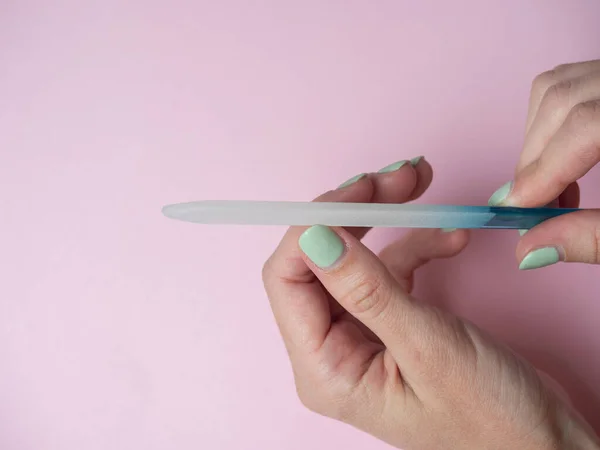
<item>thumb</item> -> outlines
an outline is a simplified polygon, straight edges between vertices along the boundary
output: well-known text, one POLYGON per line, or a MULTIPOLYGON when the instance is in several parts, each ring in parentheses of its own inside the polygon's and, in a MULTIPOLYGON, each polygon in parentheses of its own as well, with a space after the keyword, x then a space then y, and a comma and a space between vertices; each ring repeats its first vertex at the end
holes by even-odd
POLYGON ((523 270, 534 269, 547 266, 559 262, 580 262, 594 264, 600 264, 600 210, 586 210, 563 215, 544 222, 527 232, 521 239, 517 247, 517 258, 520 262, 519 268, 523 270))
POLYGON ((429 309, 417 302, 405 292, 377 256, 346 230, 339 228, 333 229, 320 225, 309 228, 300 238, 298 243, 306 258, 306 262, 325 288, 340 305, 373 332, 382 341, 402 370, 410 372, 425 363, 433 361, 437 355, 436 348, 432 343, 438 341, 440 327, 433 323, 429 309))

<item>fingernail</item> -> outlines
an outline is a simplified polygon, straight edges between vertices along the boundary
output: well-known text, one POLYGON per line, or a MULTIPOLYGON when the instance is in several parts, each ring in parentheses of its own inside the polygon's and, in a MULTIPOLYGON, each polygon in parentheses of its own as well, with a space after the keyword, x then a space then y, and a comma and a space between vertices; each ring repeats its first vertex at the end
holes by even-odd
POLYGON ((331 266, 343 255, 345 246, 343 242, 337 234, 327 226, 319 225, 315 225, 305 231, 299 239, 299 245, 301 249, 314 264, 321 268, 326 268, 331 266))
POLYGON ((445 233, 449 233, 457 230, 457 228, 444 228, 440 230, 445 233))
POLYGON ((340 189, 348 186, 360 180, 366 176, 365 172, 355 176, 349 179, 340 185, 339 184, 338 189, 340 189))
POLYGON ((414 158, 413 157, 410 161, 410 163, 414 168, 423 158, 423 156, 419 156, 414 158))
POLYGON ((386 173, 395 171, 399 169, 408 163, 410 162, 406 160, 402 160, 386 166, 378 171, 378 173, 386 173))
POLYGON ((553 247, 546 247, 531 251, 524 257, 519 266, 519 270, 524 270, 535 269, 551 265, 556 263, 560 261, 560 255, 557 249, 553 247))
POLYGON ((511 181, 506 183, 493 193, 488 202, 488 206, 497 206, 501 204, 508 196, 512 188, 513 182, 511 181))
POLYGON ((521 236, 522 236, 526 234, 529 230, 525 229, 523 229, 519 230, 520 237, 521 236))

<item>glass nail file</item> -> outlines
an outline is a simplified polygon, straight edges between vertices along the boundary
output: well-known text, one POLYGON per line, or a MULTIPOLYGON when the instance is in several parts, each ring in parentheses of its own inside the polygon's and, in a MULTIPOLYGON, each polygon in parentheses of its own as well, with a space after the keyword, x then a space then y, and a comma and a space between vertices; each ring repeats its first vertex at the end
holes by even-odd
POLYGON ((580 209, 540 208, 524 208, 477 206, 402 204, 349 203, 256 201, 199 201, 169 205, 163 207, 163 214, 169 218, 204 224, 298 226, 310 226, 318 224, 332 226, 357 227, 445 228, 486 229, 529 229, 544 221, 580 209))

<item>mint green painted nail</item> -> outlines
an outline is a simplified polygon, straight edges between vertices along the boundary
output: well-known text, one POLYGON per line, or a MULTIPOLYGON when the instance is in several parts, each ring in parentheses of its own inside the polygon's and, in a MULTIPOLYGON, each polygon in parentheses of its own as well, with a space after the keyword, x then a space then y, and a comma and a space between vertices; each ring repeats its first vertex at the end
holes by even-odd
POLYGON ((457 228, 443 228, 441 231, 445 233, 449 233, 457 230, 457 228))
POLYGON ((405 165, 410 162, 407 160, 402 160, 386 166, 378 171, 378 173, 387 173, 395 171, 399 169, 405 165))
POLYGON ((338 185, 338 189, 346 187, 358 181, 366 176, 366 174, 365 173, 361 173, 349 179, 343 183, 339 186, 338 185))
POLYGON ((410 161, 410 163, 414 168, 423 158, 423 156, 419 156, 414 158, 413 157, 410 161))
POLYGON ((534 250, 529 253, 524 257, 519 266, 519 270, 524 270, 535 269, 551 265, 556 263, 560 261, 560 256, 558 250, 553 247, 547 247, 534 250))
POLYGON ((333 230, 326 226, 320 225, 315 225, 305 231, 299 239, 299 245, 302 251, 307 255, 310 260, 320 268, 324 268, 332 266, 343 254, 345 246, 341 239, 333 230))
POLYGON ((499 206, 508 196, 512 188, 512 181, 506 183, 493 193, 488 202, 488 206, 499 206))

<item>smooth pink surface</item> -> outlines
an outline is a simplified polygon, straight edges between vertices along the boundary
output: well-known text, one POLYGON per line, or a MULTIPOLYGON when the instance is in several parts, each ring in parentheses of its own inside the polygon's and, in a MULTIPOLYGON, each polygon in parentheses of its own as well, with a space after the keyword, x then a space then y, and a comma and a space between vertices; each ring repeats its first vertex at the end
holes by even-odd
MULTIPOLYGON (((207 227, 170 221, 160 215, 162 204, 206 198, 308 199, 357 173, 376 169, 393 161, 424 154, 437 170, 434 184, 422 202, 484 204, 493 190, 510 178, 521 145, 529 86, 534 75, 559 63, 600 57, 600 4, 597 0, 411 1, 96 1, 0 1, 0 8, 0 412, 0 447, 7 450, 228 449, 387 449, 368 435, 305 411, 296 398, 289 364, 262 288, 259 270, 284 230, 268 228, 207 227)), ((458 258, 433 264, 420 275, 418 289, 424 299, 438 299, 511 344, 527 349, 548 372, 567 384, 577 403, 597 427, 600 366, 600 269, 571 264, 520 274, 513 255, 516 232, 477 232, 469 249, 458 258)), ((584 206, 599 206, 600 179, 594 171, 582 182, 584 206)), ((391 238, 391 233, 377 231, 367 241, 376 249, 391 238)))

